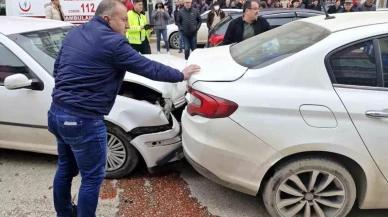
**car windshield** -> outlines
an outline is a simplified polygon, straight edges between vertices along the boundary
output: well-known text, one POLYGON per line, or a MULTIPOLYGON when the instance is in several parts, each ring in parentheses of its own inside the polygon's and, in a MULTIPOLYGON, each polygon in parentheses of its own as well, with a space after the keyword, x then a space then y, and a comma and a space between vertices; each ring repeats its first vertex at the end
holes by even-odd
POLYGON ((53 75, 54 65, 55 60, 58 54, 62 44, 62 40, 72 27, 73 26, 67 27, 42 30, 31 32, 9 35, 11 36, 7 36, 23 49, 33 58, 51 75, 53 75))
POLYGON ((330 31, 322 27, 305 22, 299 21, 297 22, 293 22, 263 33, 231 46, 230 50, 232 58, 239 64, 245 67, 252 68, 260 68, 269 65, 303 50, 315 44, 330 35, 330 31))

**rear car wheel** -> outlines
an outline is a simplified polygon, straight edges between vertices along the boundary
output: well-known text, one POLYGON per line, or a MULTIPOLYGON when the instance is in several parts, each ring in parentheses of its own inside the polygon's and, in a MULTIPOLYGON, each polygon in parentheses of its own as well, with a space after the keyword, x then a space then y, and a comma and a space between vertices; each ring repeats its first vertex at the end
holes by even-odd
POLYGON ((354 203, 356 195, 356 189, 354 181, 348 170, 336 161, 318 157, 316 158, 310 158, 294 159, 283 164, 277 168, 274 175, 267 182, 263 190, 263 199, 266 207, 271 216, 276 217, 291 217, 298 216, 309 217, 313 216, 322 217, 345 217, 350 211, 354 203))
POLYGON ((108 123, 106 124, 107 130, 107 141, 108 149, 107 153, 106 174, 106 178, 113 179, 122 178, 126 176, 132 172, 138 164, 139 160, 139 155, 137 151, 130 142, 131 140, 130 136, 125 133, 122 129, 112 124, 108 123))
POLYGON ((175 32, 170 36, 169 43, 171 47, 171 48, 175 49, 179 49, 179 32, 175 32))

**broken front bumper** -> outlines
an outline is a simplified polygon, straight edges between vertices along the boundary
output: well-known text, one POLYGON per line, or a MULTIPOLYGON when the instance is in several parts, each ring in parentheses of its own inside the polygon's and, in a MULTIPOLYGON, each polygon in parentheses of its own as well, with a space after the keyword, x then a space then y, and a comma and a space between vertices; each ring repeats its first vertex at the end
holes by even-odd
POLYGON ((180 125, 173 115, 171 116, 172 120, 172 129, 165 131, 156 133, 146 134, 141 135, 132 140, 130 144, 134 145, 143 157, 149 169, 161 166, 168 163, 180 160, 183 156, 182 144, 181 133, 181 129, 180 125))

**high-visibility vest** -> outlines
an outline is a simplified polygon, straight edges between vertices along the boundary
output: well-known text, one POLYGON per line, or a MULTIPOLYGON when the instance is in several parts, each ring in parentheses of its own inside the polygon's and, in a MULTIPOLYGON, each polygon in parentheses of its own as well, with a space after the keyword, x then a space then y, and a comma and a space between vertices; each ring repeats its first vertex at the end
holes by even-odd
POLYGON ((130 26, 126 33, 126 36, 130 43, 131 44, 141 44, 143 40, 148 40, 148 42, 150 42, 149 33, 150 35, 150 30, 141 30, 141 26, 145 26, 147 24, 147 20, 145 15, 141 14, 139 14, 133 10, 129 11, 128 12, 128 22, 130 26))

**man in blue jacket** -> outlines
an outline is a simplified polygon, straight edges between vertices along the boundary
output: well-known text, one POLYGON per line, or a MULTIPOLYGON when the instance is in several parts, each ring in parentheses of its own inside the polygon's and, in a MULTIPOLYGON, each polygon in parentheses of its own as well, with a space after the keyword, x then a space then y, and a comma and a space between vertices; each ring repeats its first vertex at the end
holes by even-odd
POLYGON ((125 36, 126 31, 129 27, 126 7, 117 0, 102 0, 98 7, 95 16, 90 22, 72 29, 63 40, 61 49, 55 62, 54 69, 55 86, 52 95, 53 101, 48 114, 48 130, 57 137, 58 161, 58 168, 54 180, 54 204, 58 217, 76 216, 89 217, 94 217, 98 202, 100 187, 105 175, 105 170, 107 151, 107 139, 106 128, 103 121, 105 115, 109 114, 124 78, 126 70, 154 80, 168 82, 178 82, 189 79, 192 74, 200 70, 199 66, 195 65, 188 66, 183 72, 150 60, 137 53, 130 45, 125 36), (82 179, 77 206, 71 204, 71 185, 73 177, 77 176, 80 171, 82 179))

